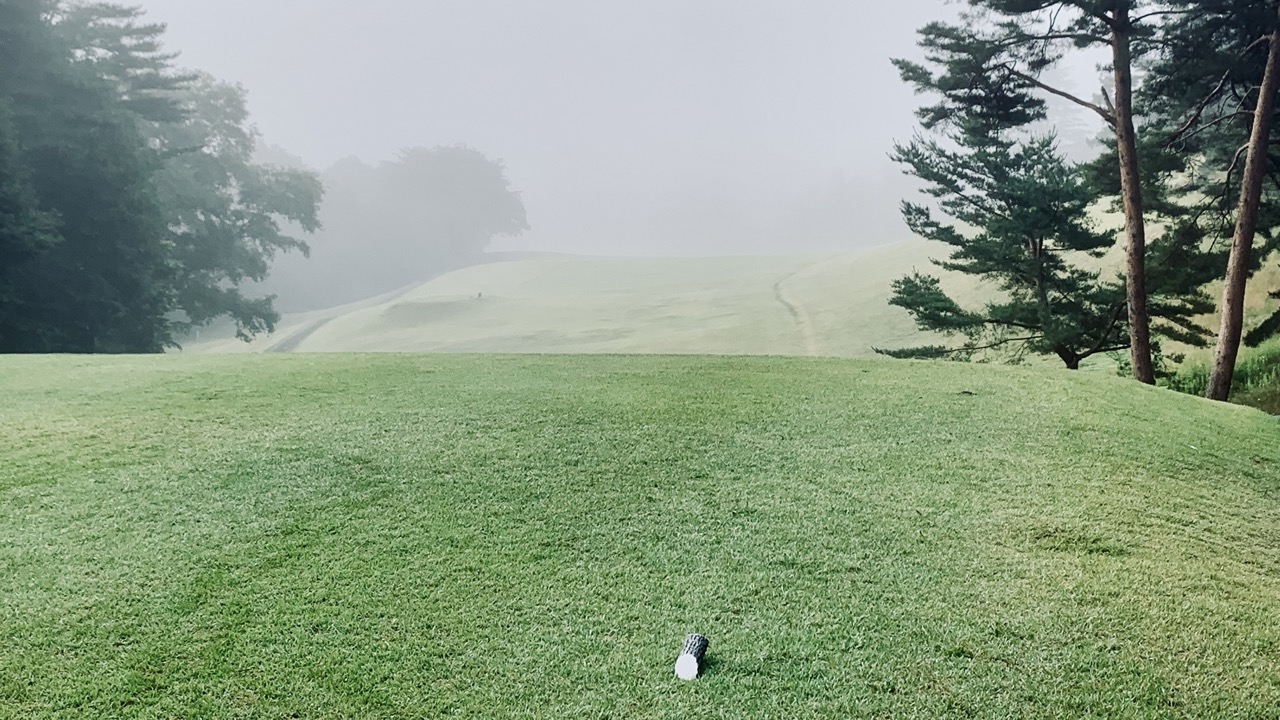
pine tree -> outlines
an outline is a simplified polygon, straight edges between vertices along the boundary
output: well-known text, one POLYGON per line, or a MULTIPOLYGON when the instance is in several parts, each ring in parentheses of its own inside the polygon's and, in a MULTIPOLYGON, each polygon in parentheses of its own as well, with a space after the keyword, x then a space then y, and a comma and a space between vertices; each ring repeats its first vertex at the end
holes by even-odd
POLYGON ((82 2, 58 0, 50 14, 54 28, 63 44, 70 49, 77 63, 112 87, 119 103, 127 111, 146 123, 182 122, 186 115, 175 94, 194 79, 194 75, 177 71, 174 64, 179 54, 165 51, 163 44, 164 24, 147 22, 142 8, 105 2, 82 2))
POLYGON ((903 202, 904 218, 915 233, 955 248, 949 258, 935 263, 944 269, 994 282, 1001 296, 977 311, 963 308, 944 292, 938 277, 916 273, 895 281, 891 304, 908 309, 921 329, 966 337, 961 345, 877 351, 897 357, 937 357, 970 358, 977 354, 1003 351, 1005 357, 1020 357, 1026 353, 1057 355, 1069 369, 1077 369, 1086 357, 1127 348, 1123 284, 1102 279, 1099 271, 1086 268, 1089 258, 1098 259, 1114 244, 1111 237, 1094 229, 1086 211, 1094 198, 1077 169, 1062 159, 1051 136, 1014 141, 984 133, 952 132, 946 140, 959 151, 922 138, 895 148, 894 158, 927 183, 926 191, 955 223, 940 222, 926 205, 903 202))
MULTIPOLYGON (((1162 143, 1182 161, 1182 182, 1172 190, 1202 233, 1215 241, 1230 240, 1217 346, 1207 394, 1211 399, 1228 399, 1244 324, 1244 299, 1247 280, 1264 257, 1278 248, 1272 230, 1280 220, 1280 164, 1271 157, 1270 148, 1279 130, 1276 100, 1280 79, 1280 10, 1274 0, 1176 0, 1163 30, 1160 52, 1149 64, 1145 99, 1151 109, 1152 123, 1167 133, 1162 143), (1255 251, 1255 236, 1261 232, 1266 242, 1255 251)), ((1255 328, 1246 340, 1255 343, 1280 330, 1279 312, 1255 328)))
POLYGON ((1046 95, 1058 96, 1095 112, 1112 131, 1115 138, 1127 243, 1126 285, 1130 356, 1135 377, 1142 382, 1154 383, 1146 266, 1147 242, 1137 138, 1134 121, 1132 68, 1135 56, 1141 55, 1152 32, 1145 3, 1130 0, 1050 2, 1019 0, 968 0, 969 10, 957 25, 934 22, 919 31, 931 64, 940 70, 936 74, 924 65, 900 60, 895 61, 905 79, 924 91, 939 93, 943 101, 919 112, 925 127, 933 127, 960 113, 973 127, 968 131, 991 133, 1024 126, 1044 118, 1046 95), (1043 82, 1041 75, 1075 48, 1107 47, 1112 57, 1113 90, 1104 107, 1043 82))
POLYGON ((25 164, 19 150, 17 134, 8 102, 0 100, 0 347, 8 346, 14 338, 27 334, 28 299, 18 290, 18 279, 31 263, 60 242, 56 216, 41 210, 25 164))

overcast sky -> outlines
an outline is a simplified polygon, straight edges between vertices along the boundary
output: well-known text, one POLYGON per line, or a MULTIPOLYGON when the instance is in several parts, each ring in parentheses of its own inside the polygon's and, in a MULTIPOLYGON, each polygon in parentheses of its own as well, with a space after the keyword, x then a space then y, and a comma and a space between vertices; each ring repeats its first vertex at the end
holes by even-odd
POLYGON ((916 55, 914 29, 953 10, 942 0, 867 2, 829 0, 141 0, 150 18, 168 23, 168 49, 182 52, 180 63, 244 85, 250 92, 250 112, 267 140, 322 168, 347 155, 378 163, 407 146, 464 143, 505 162, 512 185, 523 194, 533 232, 504 246, 605 253, 696 253, 853 248, 906 238, 896 204, 911 185, 886 158, 893 141, 910 139, 917 99, 898 79, 889 57, 916 55))

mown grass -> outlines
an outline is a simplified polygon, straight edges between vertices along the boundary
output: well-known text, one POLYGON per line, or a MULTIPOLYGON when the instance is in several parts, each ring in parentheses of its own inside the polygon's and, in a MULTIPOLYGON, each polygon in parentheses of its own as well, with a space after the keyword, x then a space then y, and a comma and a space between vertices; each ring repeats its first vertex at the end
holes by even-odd
POLYGON ((395 356, 284 356, 0 360, 0 717, 939 718, 1276 718, 1280 690, 1280 424, 1260 413, 1095 375, 965 365, 766 358, 395 356), (710 667, 695 684, 676 681, 670 670, 682 636, 694 630, 711 637, 710 667))
MULTIPOLYGON (((333 309, 284 317, 275 334, 247 345, 234 339, 230 327, 206 330, 200 339, 186 338, 183 343, 189 353, 231 353, 271 350, 298 338, 294 351, 309 352, 617 353, 727 354, 869 356, 873 347, 898 347, 937 341, 919 330, 904 310, 889 305, 892 279, 929 265, 929 258, 946 252, 945 246, 914 241, 829 256, 807 255, 666 258, 535 255, 481 264, 444 274, 416 288, 333 309)), ((949 273, 946 287, 966 301, 985 295, 971 279, 949 273)))

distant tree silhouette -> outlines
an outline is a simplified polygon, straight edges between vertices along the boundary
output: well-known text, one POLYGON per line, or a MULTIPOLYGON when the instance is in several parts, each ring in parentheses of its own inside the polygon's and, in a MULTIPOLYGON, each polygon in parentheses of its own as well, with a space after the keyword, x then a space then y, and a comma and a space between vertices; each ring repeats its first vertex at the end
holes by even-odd
POLYGON ((373 167, 353 158, 340 161, 322 175, 327 194, 321 215, 324 228, 313 241, 310 260, 290 258, 280 262, 265 286, 281 296, 281 305, 297 311, 359 300, 427 279, 435 274, 482 261, 487 248, 496 236, 516 236, 528 229, 525 207, 519 193, 510 188, 504 165, 465 145, 427 148, 417 147, 402 151, 396 159, 373 167))

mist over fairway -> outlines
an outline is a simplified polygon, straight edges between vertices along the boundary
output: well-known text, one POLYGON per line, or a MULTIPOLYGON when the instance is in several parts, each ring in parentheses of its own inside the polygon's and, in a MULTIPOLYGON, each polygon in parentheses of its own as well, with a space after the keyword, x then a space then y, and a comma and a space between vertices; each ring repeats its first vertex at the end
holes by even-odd
MULTIPOLYGON (((906 313, 887 304, 890 290, 886 277, 924 265, 940 249, 917 241, 843 254, 690 258, 595 257, 563 255, 496 255, 491 262, 472 266, 367 301, 321 311, 286 316, 277 332, 247 345, 215 332, 184 344, 185 352, 299 351, 613 353, 645 353, 867 356, 877 347, 893 347, 925 339, 906 313)), ((956 291, 973 296, 979 288, 957 279, 956 291)))

